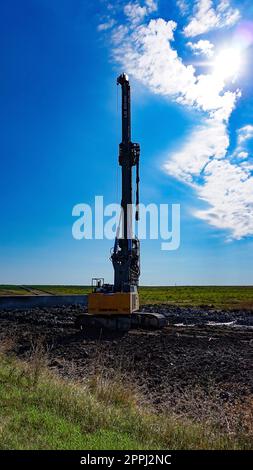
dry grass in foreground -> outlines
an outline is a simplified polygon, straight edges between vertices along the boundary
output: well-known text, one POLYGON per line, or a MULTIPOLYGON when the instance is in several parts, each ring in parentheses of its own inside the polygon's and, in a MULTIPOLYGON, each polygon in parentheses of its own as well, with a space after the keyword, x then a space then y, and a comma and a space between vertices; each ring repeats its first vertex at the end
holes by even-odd
POLYGON ((1 344, 0 365, 0 449, 158 449, 252 449, 252 440, 253 404, 251 400, 243 405, 235 404, 226 412, 225 407, 214 409, 210 408, 208 399, 201 395, 196 403, 196 395, 188 396, 175 412, 156 413, 146 402, 137 386, 130 379, 123 376, 119 370, 114 373, 107 373, 106 369, 96 367, 93 376, 83 384, 64 381, 50 371, 47 366, 47 354, 40 344, 34 346, 32 354, 28 361, 19 361, 8 352, 14 347, 11 342, 6 341, 1 344))

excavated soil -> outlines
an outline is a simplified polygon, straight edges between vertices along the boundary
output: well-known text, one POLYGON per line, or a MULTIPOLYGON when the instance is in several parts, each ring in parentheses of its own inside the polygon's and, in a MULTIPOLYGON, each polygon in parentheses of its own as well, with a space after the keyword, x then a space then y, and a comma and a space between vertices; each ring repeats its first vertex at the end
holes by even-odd
POLYGON ((253 396, 253 312, 245 311, 224 311, 205 308, 187 308, 156 305, 158 306, 146 306, 145 310, 163 313, 168 319, 168 326, 159 331, 132 330, 123 335, 108 335, 89 332, 85 334, 76 330, 74 326, 75 317, 84 311, 83 307, 50 308, 36 309, 25 311, 0 311, 0 339, 14 337, 14 351, 20 357, 27 357, 37 342, 42 342, 47 351, 50 367, 66 377, 84 381, 99 368, 109 371, 119 370, 127 377, 134 378, 154 405, 161 407, 170 407, 175 405, 178 397, 199 389, 207 393, 210 388, 218 393, 221 400, 231 401, 253 396))

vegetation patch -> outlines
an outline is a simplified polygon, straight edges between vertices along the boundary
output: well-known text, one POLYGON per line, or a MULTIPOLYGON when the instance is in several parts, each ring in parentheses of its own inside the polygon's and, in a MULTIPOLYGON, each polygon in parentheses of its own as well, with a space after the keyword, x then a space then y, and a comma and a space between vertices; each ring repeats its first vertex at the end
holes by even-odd
POLYGON ((118 374, 113 377, 98 373, 84 383, 76 383, 63 380, 48 370, 45 355, 40 348, 35 348, 29 361, 20 361, 4 351, 0 358, 0 398, 1 402, 0 415, 0 449, 131 449, 135 450, 142 449, 250 449, 252 435, 240 431, 236 434, 222 431, 213 423, 195 422, 172 413, 160 414, 151 409, 140 394, 138 389, 118 374))
MULTIPOLYGON (((141 305, 148 304, 164 303, 170 305, 187 306, 210 307, 226 309, 253 309, 253 286, 141 286, 139 289, 141 305)), ((33 295, 43 294, 47 293, 53 295, 62 295, 87 294, 92 291, 90 286, 84 286, 42 285, 24 286, 0 285, 0 296, 7 295, 33 295)))

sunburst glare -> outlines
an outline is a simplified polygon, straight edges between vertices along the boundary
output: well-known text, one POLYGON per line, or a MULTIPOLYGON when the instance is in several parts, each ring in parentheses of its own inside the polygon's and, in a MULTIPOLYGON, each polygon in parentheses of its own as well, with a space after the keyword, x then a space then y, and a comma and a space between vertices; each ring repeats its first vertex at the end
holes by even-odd
POLYGON ((237 78, 239 74, 242 69, 243 63, 243 54, 240 48, 230 47, 232 48, 226 48, 220 51, 214 59, 213 64, 213 74, 224 80, 232 79, 233 80, 237 78))

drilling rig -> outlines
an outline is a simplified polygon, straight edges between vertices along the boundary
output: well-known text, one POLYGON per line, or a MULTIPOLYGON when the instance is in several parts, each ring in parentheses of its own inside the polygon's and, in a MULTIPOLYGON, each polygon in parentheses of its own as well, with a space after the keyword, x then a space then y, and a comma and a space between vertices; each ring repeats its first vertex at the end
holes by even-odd
POLYGON ((133 191, 132 187, 133 173, 133 167, 135 167, 136 185, 135 210, 135 221, 139 221, 139 170, 140 148, 139 143, 133 143, 131 139, 131 101, 130 86, 128 76, 124 73, 117 78, 117 85, 121 85, 122 95, 121 111, 122 123, 122 140, 119 146, 119 164, 121 168, 121 215, 111 255, 111 259, 114 271, 114 284, 105 284, 103 278, 92 278, 92 291, 88 296, 88 312, 77 317, 76 323, 79 328, 102 328, 113 330, 127 331, 131 328, 162 328, 167 323, 165 318, 162 314, 139 311, 139 298, 138 289, 140 273, 140 243, 137 237, 133 237, 133 191))

